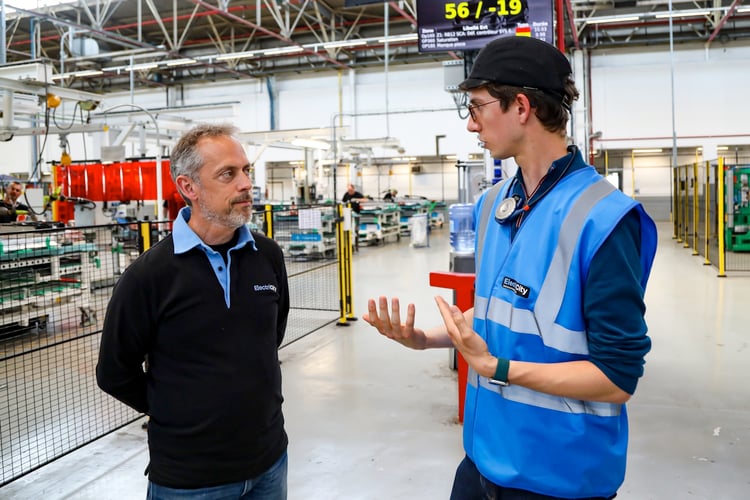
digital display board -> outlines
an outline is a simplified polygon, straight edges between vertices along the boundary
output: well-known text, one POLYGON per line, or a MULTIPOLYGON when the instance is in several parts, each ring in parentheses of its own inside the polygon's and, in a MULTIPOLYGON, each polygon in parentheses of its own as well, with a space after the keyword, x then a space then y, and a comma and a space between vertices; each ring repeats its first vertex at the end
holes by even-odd
POLYGON ((457 2, 442 0, 417 0, 418 38, 420 52, 457 51, 480 49, 490 41, 501 36, 531 36, 553 44, 553 9, 552 0, 476 0, 457 2))

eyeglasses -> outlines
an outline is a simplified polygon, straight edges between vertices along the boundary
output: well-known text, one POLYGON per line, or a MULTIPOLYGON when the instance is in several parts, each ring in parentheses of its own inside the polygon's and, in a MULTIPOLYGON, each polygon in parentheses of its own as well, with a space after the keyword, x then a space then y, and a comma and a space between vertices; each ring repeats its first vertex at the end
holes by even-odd
POLYGON ((497 99, 490 101, 479 104, 468 104, 466 107, 473 121, 477 121, 477 115, 476 110, 483 106, 490 104, 495 103, 500 101, 500 99, 497 99))

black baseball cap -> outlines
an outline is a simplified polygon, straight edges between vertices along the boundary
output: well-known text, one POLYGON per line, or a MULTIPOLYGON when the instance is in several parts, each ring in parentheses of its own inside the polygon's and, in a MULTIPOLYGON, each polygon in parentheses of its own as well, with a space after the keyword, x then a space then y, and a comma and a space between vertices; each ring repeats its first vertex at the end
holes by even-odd
POLYGON ((460 89, 466 91, 491 83, 538 89, 563 99, 567 78, 573 73, 570 64, 566 57, 554 46, 536 38, 521 36, 507 36, 493 40, 480 50, 473 64, 469 77, 459 85, 460 89))

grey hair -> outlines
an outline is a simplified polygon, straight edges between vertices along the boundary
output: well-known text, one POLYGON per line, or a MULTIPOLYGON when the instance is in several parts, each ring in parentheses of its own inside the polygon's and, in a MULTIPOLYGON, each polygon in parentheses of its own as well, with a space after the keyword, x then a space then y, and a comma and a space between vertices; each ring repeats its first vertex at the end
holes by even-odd
POLYGON ((170 172, 172 179, 175 183, 178 176, 183 175, 195 182, 199 182, 198 172, 203 165, 204 160, 197 148, 197 144, 202 138, 209 137, 221 137, 223 136, 234 137, 238 130, 234 125, 228 124, 207 124, 200 124, 187 131, 178 141, 171 153, 170 158, 170 172))

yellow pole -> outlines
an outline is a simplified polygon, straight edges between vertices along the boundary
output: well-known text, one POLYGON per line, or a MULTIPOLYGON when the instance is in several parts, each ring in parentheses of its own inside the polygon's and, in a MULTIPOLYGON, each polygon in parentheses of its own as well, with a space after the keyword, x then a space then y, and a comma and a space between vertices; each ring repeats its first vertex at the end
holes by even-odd
POLYGON ((608 150, 605 150, 604 152, 605 166, 605 177, 609 176, 608 175, 608 150))
POLYGON ((699 217, 698 194, 698 166, 697 162, 694 162, 693 167, 693 240, 693 251, 692 255, 699 255, 698 249, 698 221, 699 217))
POLYGON ((350 225, 350 231, 344 231, 345 235, 345 250, 344 254, 346 258, 345 268, 347 272, 346 274, 347 298, 347 321, 356 321, 358 318, 354 315, 353 304, 353 248, 352 237, 357 237, 357 228, 350 225))
POLYGON ((346 238, 344 226, 344 210, 342 205, 336 204, 337 216, 337 221, 336 225, 337 241, 338 270, 339 284, 339 305, 340 315, 336 326, 348 326, 347 319, 347 300, 348 288, 347 281, 346 256, 347 252, 346 245, 346 238))
POLYGON ((688 225, 688 217, 689 193, 689 174, 688 167, 686 164, 683 168, 685 173, 684 172, 685 184, 685 194, 683 206, 683 234, 684 248, 689 248, 688 235, 689 228, 688 225))
POLYGON ((704 195, 704 265, 710 265, 709 252, 710 228, 710 204, 711 200, 710 193, 710 161, 704 161, 705 174, 704 195))
POLYGON ((672 166, 672 210, 669 215, 672 220, 672 239, 675 240, 680 241, 680 235, 679 224, 680 217, 678 208, 680 205, 680 173, 675 166, 672 166))
POLYGON ((151 236, 151 226, 149 221, 142 221, 140 224, 141 241, 142 241, 141 249, 141 253, 145 252, 150 248, 151 244, 150 238, 151 236))
POLYGON ((683 201, 682 194, 682 186, 681 167, 675 167, 676 187, 675 191, 676 195, 675 217, 676 225, 676 241, 681 244, 682 240, 682 229, 683 219, 682 221, 683 214, 682 205, 683 201))
POLYGON ((274 230, 273 227, 273 222, 272 205, 266 204, 264 209, 266 226, 266 236, 273 239, 274 230))
POLYGON ((726 277, 725 233, 725 219, 726 215, 725 211, 724 168, 724 158, 719 156, 717 171, 717 180, 716 178, 718 192, 717 196, 718 208, 718 239, 719 249, 718 253, 719 259, 719 272, 718 277, 726 277))

